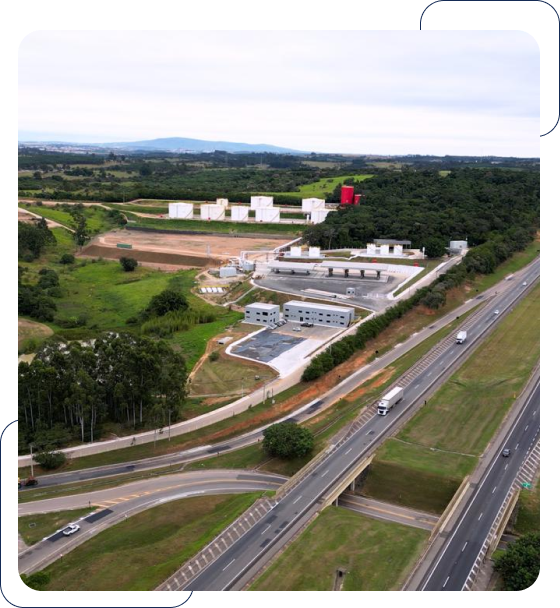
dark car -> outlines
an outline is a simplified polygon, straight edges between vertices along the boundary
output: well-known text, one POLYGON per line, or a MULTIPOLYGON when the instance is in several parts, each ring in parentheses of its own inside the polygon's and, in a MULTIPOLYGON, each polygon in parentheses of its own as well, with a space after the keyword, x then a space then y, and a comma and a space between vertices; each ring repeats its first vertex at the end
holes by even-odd
POLYGON ((511 450, 506 448, 502 452, 502 456, 505 457, 509 457, 511 453, 511 450))

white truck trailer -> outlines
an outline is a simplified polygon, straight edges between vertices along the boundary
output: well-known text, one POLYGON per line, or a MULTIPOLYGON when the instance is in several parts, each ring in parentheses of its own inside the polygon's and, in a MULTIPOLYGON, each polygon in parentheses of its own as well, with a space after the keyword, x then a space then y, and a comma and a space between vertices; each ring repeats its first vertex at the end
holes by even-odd
POLYGON ((466 341, 467 337, 467 331, 465 330, 461 330, 463 331, 459 331, 456 337, 456 344, 462 344, 466 341))
POLYGON ((404 395, 404 388, 397 386, 387 393, 380 401, 378 405, 377 413, 381 416, 385 416, 394 406, 396 404, 402 400, 404 395))

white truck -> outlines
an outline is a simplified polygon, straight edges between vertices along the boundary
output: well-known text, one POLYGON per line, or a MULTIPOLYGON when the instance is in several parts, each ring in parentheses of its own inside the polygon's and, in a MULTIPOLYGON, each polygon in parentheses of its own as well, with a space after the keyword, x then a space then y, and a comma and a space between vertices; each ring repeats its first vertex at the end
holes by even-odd
POLYGON ((456 337, 456 344, 462 344, 466 341, 467 337, 467 331, 465 330, 461 330, 463 331, 459 331, 456 337))
POLYGON ((404 389, 398 386, 387 393, 379 402, 377 412, 379 416, 384 416, 392 409, 394 405, 401 401, 404 395, 404 389))

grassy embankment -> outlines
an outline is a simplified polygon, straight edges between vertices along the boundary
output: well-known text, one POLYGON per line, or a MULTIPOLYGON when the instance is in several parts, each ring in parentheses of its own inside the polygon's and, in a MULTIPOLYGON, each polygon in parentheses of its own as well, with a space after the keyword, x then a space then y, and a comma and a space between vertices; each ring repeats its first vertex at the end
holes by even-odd
POLYGON ((262 494, 260 492, 240 495, 211 496, 182 499, 158 506, 129 518, 102 532, 46 568, 44 572, 50 577, 50 582, 45 586, 44 590, 152 590, 161 583, 240 515, 262 494))
MULTIPOLYGON (((97 233, 106 231, 115 228, 116 224, 108 216, 108 211, 100 207, 90 206, 82 208, 82 210, 87 220, 87 229, 92 233, 97 233)), ((19 206, 45 218, 55 221, 70 228, 74 229, 74 220, 71 214, 63 209, 44 205, 40 206, 20 203, 19 206)))
POLYGON ((540 289, 538 285, 500 324, 497 328, 474 352, 463 366, 450 378, 396 436, 385 444, 377 453, 361 492, 369 496, 437 513, 442 512, 464 477, 475 467, 479 458, 527 381, 539 357, 539 321, 540 289))
POLYGON ((516 534, 523 535, 540 532, 540 480, 539 478, 531 489, 522 489, 519 497, 517 518, 514 525, 514 530, 516 534))
POLYGON ((398 589, 420 553, 429 533, 425 531, 394 523, 378 521, 363 515, 331 506, 321 513, 302 534, 252 585, 251 590, 276 591, 332 590, 338 569, 346 570, 342 590, 355 591, 377 591, 398 589))
POLYGON ((363 181, 374 176, 371 174, 359 174, 357 175, 347 175, 327 178, 323 178, 315 182, 309 184, 305 184, 299 187, 296 191, 288 192, 273 192, 261 193, 263 194, 272 196, 277 195, 284 195, 288 196, 296 194, 301 196, 303 198, 323 198, 327 195, 332 193, 337 186, 343 184, 347 179, 352 179, 356 182, 363 181))

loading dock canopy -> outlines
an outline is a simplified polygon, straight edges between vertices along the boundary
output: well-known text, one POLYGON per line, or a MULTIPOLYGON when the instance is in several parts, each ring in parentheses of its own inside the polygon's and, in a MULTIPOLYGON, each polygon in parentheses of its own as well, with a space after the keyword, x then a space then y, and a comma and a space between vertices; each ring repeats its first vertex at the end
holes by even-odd
POLYGON ((320 264, 320 268, 331 269, 369 271, 383 272, 388 270, 388 265, 379 263, 367 263, 336 261, 325 261, 320 264))
POLYGON ((275 272, 283 271, 292 272, 301 272, 310 273, 315 269, 316 265, 315 263, 295 262, 284 262, 272 261, 267 264, 269 269, 275 272))

